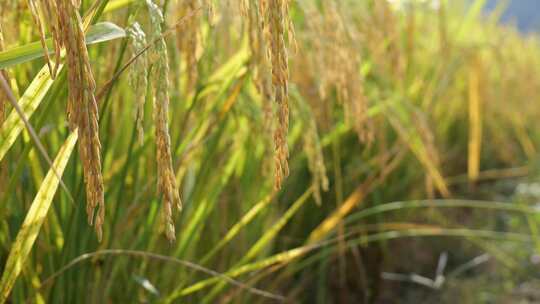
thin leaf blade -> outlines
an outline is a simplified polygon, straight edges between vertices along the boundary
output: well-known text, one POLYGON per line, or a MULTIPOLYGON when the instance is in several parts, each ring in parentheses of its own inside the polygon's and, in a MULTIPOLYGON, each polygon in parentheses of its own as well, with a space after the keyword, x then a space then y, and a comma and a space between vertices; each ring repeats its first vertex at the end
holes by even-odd
MULTIPOLYGON (((53 81, 51 78, 48 67, 45 65, 36 76, 31 83, 18 102, 25 115, 29 120, 37 108, 52 85, 53 81)), ((24 122, 16 111, 12 111, 4 122, 0 127, 0 162, 20 134, 24 127, 24 122)), ((59 72, 63 66, 59 66, 59 72)))
POLYGON ((77 140, 77 131, 75 130, 70 135, 58 153, 53 165, 55 169, 54 171, 52 167, 47 174, 28 212, 16 238, 11 248, 2 277, 0 281, 0 303, 4 303, 7 299, 12 288, 18 276, 22 270, 25 262, 36 239, 50 207, 60 181, 55 173, 55 170, 60 174, 63 173, 77 140))

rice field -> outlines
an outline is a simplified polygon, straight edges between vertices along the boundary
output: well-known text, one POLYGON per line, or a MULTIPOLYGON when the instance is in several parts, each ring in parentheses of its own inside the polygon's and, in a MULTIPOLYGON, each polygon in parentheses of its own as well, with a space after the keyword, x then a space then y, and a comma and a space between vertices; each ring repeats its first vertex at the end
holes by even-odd
POLYGON ((0 12, 0 303, 533 303, 538 302, 540 238, 538 230, 540 115, 540 41, 535 33, 522 34, 514 26, 498 22, 506 9, 504 3, 486 12, 485 1, 287 0, 2 0, 0 12))

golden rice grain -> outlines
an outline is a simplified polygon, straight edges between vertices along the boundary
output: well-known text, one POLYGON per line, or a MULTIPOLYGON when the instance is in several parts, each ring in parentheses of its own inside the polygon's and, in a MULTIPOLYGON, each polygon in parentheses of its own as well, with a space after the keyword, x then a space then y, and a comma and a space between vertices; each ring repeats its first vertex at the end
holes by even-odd
POLYGON ((289 174, 288 159, 289 154, 287 140, 287 136, 289 124, 288 77, 289 79, 288 58, 287 49, 285 44, 286 28, 290 25, 288 15, 289 0, 263 0, 261 3, 261 8, 265 14, 265 31, 267 43, 270 51, 269 53, 271 65, 272 82, 274 91, 274 100, 278 107, 277 120, 278 123, 274 133, 275 157, 275 190, 280 189, 284 179, 289 174))
POLYGON ((46 42, 45 31, 41 18, 40 11, 41 13, 40 4, 35 0, 28 0, 28 2, 31 13, 33 20, 39 31, 39 36, 40 40, 43 50, 45 61, 48 66, 51 76, 54 80, 55 74, 55 70, 52 65, 49 54, 49 50, 46 42))
MULTIPOLYGON (((146 52, 142 52, 135 60, 130 71, 129 78, 130 84, 134 91, 136 108, 135 111, 135 119, 139 142, 141 144, 143 143, 144 133, 143 123, 144 117, 144 107, 146 99, 147 82, 148 72, 148 57, 146 52)), ((130 38, 131 42, 130 46, 131 52, 134 56, 137 55, 146 47, 147 43, 146 36, 139 23, 136 22, 127 29, 127 33, 130 38)))
POLYGON ((77 4, 69 0, 58 0, 56 4, 58 8, 58 20, 61 43, 66 49, 66 58, 68 69, 68 75, 69 95, 67 111, 69 124, 72 130, 78 129, 79 137, 79 151, 83 167, 87 199, 87 205, 86 210, 89 224, 94 225, 98 239, 102 240, 102 228, 105 212, 103 183, 101 169, 99 130, 98 123, 98 108, 94 93, 96 87, 86 47, 83 27, 77 4))
POLYGON ((56 76, 58 66, 57 63, 60 62, 61 50, 61 42, 59 26, 59 20, 56 15, 58 11, 58 7, 56 1, 50 0, 42 0, 43 7, 42 11, 49 26, 52 36, 54 44, 55 54, 55 63, 53 67, 51 67, 52 65, 50 62, 50 58, 47 51, 47 60, 51 74, 52 79, 56 76))
POLYGON ((309 104, 305 103, 301 98, 297 103, 298 112, 305 125, 305 131, 303 134, 303 146, 308 162, 308 168, 311 174, 313 191, 315 202, 320 205, 322 202, 321 191, 328 191, 329 183, 324 162, 324 158, 322 149, 314 116, 310 109, 309 104))
POLYGON ((169 68, 166 42, 161 35, 162 31, 163 16, 159 7, 150 0, 146 0, 147 6, 149 10, 152 27, 153 27, 151 41, 158 39, 156 46, 152 51, 152 58, 154 58, 152 69, 153 77, 154 81, 153 86, 153 115, 154 119, 157 151, 158 183, 158 190, 163 196, 164 203, 162 209, 162 218, 165 225, 165 233, 167 238, 171 241, 175 240, 175 230, 172 212, 173 204, 178 210, 182 210, 182 203, 180 199, 174 172, 172 165, 172 159, 168 126, 168 115, 169 97, 168 93, 169 85, 169 68))
POLYGON ((363 81, 359 72, 358 72, 361 61, 359 47, 354 44, 355 39, 353 39, 354 29, 349 27, 345 15, 340 9, 337 1, 326 1, 323 6, 324 12, 323 19, 319 26, 324 41, 317 43, 322 49, 320 53, 323 56, 320 61, 323 66, 319 69, 321 72, 321 91, 323 99, 327 98, 329 94, 332 90, 336 90, 338 102, 342 104, 344 109, 346 119, 353 127, 361 142, 368 142, 372 139, 371 124, 367 117, 367 101, 363 91, 363 81))
MULTIPOLYGON (((261 4, 257 1, 243 1, 241 11, 247 21, 247 29, 250 49, 251 53, 250 68, 252 70, 254 83, 261 97, 263 116, 263 128, 264 138, 269 144, 266 146, 270 147, 264 151, 267 154, 273 153, 274 149, 272 148, 274 127, 273 102, 273 92, 271 68, 269 60, 268 50, 264 32, 264 16, 262 15, 261 4)), ((264 167, 273 167, 273 160, 272 164, 264 167)))
MULTIPOLYGON (((178 39, 179 47, 185 62, 187 77, 185 88, 187 94, 188 94, 194 91, 198 75, 197 62, 197 51, 199 47, 199 26, 201 18, 201 15, 197 9, 202 6, 200 0, 186 0, 179 3, 179 14, 184 16, 191 12, 195 12, 195 14, 188 19, 186 21, 183 27, 178 29, 178 39)), ((213 7, 209 5, 208 7, 213 7)))

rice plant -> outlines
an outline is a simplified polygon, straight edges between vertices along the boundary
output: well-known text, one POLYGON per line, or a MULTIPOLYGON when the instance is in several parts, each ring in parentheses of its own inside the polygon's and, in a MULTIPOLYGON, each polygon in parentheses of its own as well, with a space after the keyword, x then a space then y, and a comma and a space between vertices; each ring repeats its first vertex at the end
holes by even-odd
POLYGON ((491 11, 483 10, 484 1, 285 0, 4 0, 0 7, 0 261, 3 269, 0 281, 0 303, 300 303, 455 302, 459 294, 465 303, 518 301, 538 284, 536 268, 538 253, 538 145, 540 141, 540 108, 535 101, 540 90, 540 44, 535 34, 520 34, 514 26, 498 22, 505 4, 491 11))

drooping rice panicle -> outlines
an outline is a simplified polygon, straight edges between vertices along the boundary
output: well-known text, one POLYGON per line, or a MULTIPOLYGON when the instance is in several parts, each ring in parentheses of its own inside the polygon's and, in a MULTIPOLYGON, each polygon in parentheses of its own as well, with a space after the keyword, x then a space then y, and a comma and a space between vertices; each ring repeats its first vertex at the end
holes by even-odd
POLYGON ((104 192, 101 168, 101 158, 100 154, 101 146, 99 138, 98 108, 94 93, 96 86, 93 75, 86 46, 84 30, 77 4, 69 0, 58 0, 56 3, 58 10, 59 35, 60 43, 66 50, 66 58, 68 70, 68 84, 69 88, 67 112, 70 129, 77 129, 79 134, 79 152, 83 167, 87 199, 87 205, 86 210, 89 224, 94 226, 98 239, 102 240, 102 227, 105 215, 104 192))
POLYGON ((45 61, 48 66, 52 78, 56 77, 55 76, 54 71, 55 71, 52 65, 49 54, 49 50, 46 42, 45 31, 41 17, 40 13, 41 11, 39 1, 33 0, 28 0, 28 5, 30 9, 34 22, 37 27, 39 31, 39 36, 44 55, 45 61))
POLYGON ((322 202, 321 191, 327 192, 329 188, 329 183, 324 162, 324 158, 316 123, 315 118, 308 104, 303 99, 299 99, 295 104, 298 112, 297 116, 301 118, 305 126, 303 134, 303 149, 306 154, 308 164, 308 168, 311 174, 312 185, 315 202, 320 205, 322 202))
MULTIPOLYGON (((143 143, 144 133, 143 121, 144 119, 144 107, 145 103, 148 78, 148 57, 146 52, 144 52, 138 56, 132 65, 129 76, 129 81, 131 86, 134 90, 136 108, 134 112, 139 142, 141 144, 143 143)), ((127 31, 131 41, 130 47, 132 55, 136 55, 147 46, 147 42, 146 35, 142 29, 141 25, 136 22, 128 28, 127 31)))
POLYGON ((163 16, 161 11, 157 5, 150 0, 146 0, 147 5, 150 15, 152 29, 150 41, 158 40, 151 52, 152 63, 153 95, 153 114, 155 126, 158 176, 158 190, 162 194, 164 202, 162 209, 162 217, 165 224, 165 233, 167 238, 171 241, 175 240, 175 230, 172 212, 173 204, 178 210, 182 210, 182 204, 176 184, 175 174, 173 169, 170 142, 170 137, 168 128, 169 84, 169 66, 166 42, 162 36, 162 30, 163 16))
POLYGON ((178 29, 178 38, 179 48, 185 62, 185 68, 187 76, 185 87, 186 94, 190 94, 194 91, 198 75, 197 62, 197 53, 200 42, 200 38, 199 27, 201 19, 201 15, 198 9, 202 6, 201 0, 184 0, 179 3, 179 15, 184 16, 191 12, 195 12, 194 15, 187 19, 186 20, 183 27, 178 29))
POLYGON ((274 131, 275 161, 275 189, 278 190, 281 188, 283 181, 289 174, 288 160, 289 154, 287 141, 287 137, 289 125, 289 91, 288 82, 289 74, 287 46, 286 48, 285 39, 288 32, 287 28, 290 24, 288 14, 289 0, 261 0, 261 9, 264 14, 264 28, 266 42, 269 47, 269 54, 271 65, 272 82, 274 94, 273 99, 278 108, 277 113, 277 125, 274 131))
POLYGON ((59 29, 60 26, 58 16, 57 18, 58 10, 57 1, 47 0, 42 0, 42 12, 44 15, 51 32, 53 40, 55 58, 54 61, 54 66, 50 61, 50 56, 48 55, 48 51, 46 48, 47 54, 47 60, 51 74, 53 78, 57 75, 58 63, 60 62, 61 50, 61 39, 60 37, 61 33, 59 29))
POLYGON ((313 55, 317 58, 312 61, 317 66, 316 71, 319 78, 319 92, 321 100, 328 100, 332 92, 336 92, 337 101, 343 106, 345 117, 357 134, 361 142, 368 142, 372 140, 372 123, 367 116, 367 101, 363 89, 363 80, 359 72, 361 61, 361 48, 355 44, 357 34, 354 28, 350 27, 345 15, 340 8, 338 1, 332 0, 323 2, 321 13, 314 5, 305 4, 304 9, 309 17, 308 25, 311 32, 310 38, 315 49, 313 55))
POLYGON ((274 95, 272 85, 272 74, 269 59, 269 48, 265 39, 264 26, 264 21, 261 10, 261 6, 257 2, 253 2, 250 6, 248 15, 249 25, 249 31, 250 47, 252 54, 252 62, 255 69, 255 82, 260 93, 263 99, 267 116, 271 116, 271 102, 274 95))
POLYGON ((274 117, 274 108, 271 66, 269 59, 269 49, 266 42, 264 30, 265 30, 265 22, 262 8, 264 4, 262 4, 258 1, 248 1, 246 0, 241 2, 240 11, 247 23, 246 27, 251 55, 251 59, 249 63, 253 77, 253 81, 261 99, 261 105, 263 116, 263 124, 264 140, 269 143, 265 147, 265 154, 269 157, 265 157, 264 171, 267 171, 274 166, 272 154, 276 152, 273 147, 274 117), (272 163, 267 165, 266 158, 272 163))

